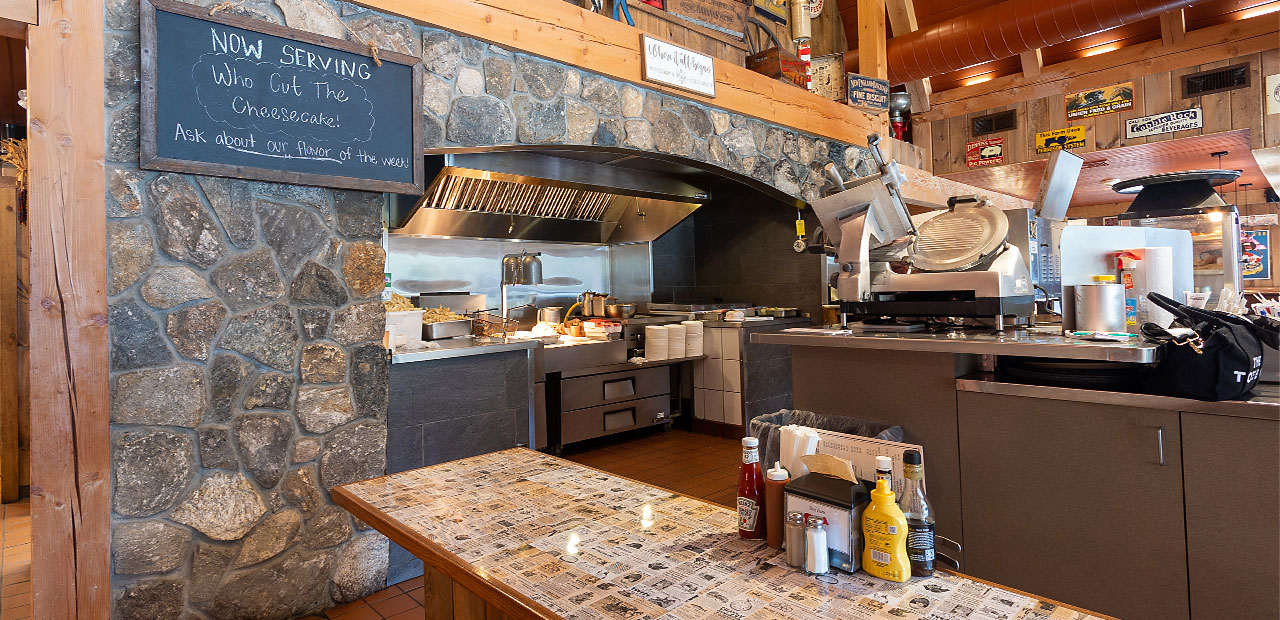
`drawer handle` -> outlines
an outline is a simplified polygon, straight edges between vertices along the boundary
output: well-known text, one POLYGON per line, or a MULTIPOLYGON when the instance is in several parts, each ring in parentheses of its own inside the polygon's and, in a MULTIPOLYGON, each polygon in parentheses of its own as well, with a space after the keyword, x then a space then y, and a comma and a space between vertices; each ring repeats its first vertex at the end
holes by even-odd
POLYGON ((612 431, 634 427, 636 424, 636 409, 632 407, 630 408, 608 412, 603 415, 603 431, 612 431))
POLYGON ((1164 450, 1164 434, 1165 428, 1161 426, 1157 428, 1157 436, 1159 456, 1159 466, 1166 466, 1166 462, 1164 450))
POLYGON ((603 400, 612 400, 629 396, 634 396, 636 393, 634 376, 625 378, 602 382, 603 390, 603 400))

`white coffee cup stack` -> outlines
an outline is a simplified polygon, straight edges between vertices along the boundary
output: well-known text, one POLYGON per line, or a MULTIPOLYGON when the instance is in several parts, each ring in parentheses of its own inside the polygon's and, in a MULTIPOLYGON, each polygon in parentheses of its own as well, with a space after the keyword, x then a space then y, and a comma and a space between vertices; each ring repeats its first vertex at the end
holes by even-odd
POLYGON ((666 326, 668 338, 668 359, 677 359, 685 357, 686 353, 686 329, 684 325, 680 324, 671 324, 666 326))
POLYGON ((704 325, 702 321, 689 320, 680 322, 685 329, 685 340, 684 355, 687 357, 696 357, 704 354, 704 325))
POLYGON ((658 361, 668 359, 669 355, 669 333, 666 325, 651 325, 645 327, 645 359, 652 361, 658 361))

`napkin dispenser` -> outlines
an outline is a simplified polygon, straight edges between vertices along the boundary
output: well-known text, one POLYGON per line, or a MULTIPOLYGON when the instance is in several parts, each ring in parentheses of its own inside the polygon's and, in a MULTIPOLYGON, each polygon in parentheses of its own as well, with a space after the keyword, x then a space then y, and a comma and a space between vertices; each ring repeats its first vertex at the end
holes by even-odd
POLYGON ((861 525, 863 511, 869 500, 869 491, 863 483, 821 473, 810 473, 794 479, 785 485, 785 513, 798 512, 824 517, 827 522, 827 536, 831 566, 851 573, 859 569, 863 541, 861 525))

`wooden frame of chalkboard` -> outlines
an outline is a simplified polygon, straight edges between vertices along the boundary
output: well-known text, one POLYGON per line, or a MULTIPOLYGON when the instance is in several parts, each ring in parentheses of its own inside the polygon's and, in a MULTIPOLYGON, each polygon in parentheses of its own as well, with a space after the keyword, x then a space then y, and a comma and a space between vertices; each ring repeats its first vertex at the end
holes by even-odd
POLYGON ((243 30, 370 57, 368 46, 234 15, 209 14, 209 9, 172 0, 140 0, 141 42, 141 66, 140 167, 146 169, 297 184, 381 192, 420 193, 424 192, 424 145, 422 120, 416 116, 422 113, 422 91, 423 69, 419 58, 380 49, 377 54, 381 62, 409 66, 412 77, 409 110, 412 128, 412 149, 408 165, 412 167, 412 182, 406 182, 322 173, 289 170, 160 156, 158 152, 157 132, 158 128, 157 55, 158 50, 157 13, 164 12, 243 30))

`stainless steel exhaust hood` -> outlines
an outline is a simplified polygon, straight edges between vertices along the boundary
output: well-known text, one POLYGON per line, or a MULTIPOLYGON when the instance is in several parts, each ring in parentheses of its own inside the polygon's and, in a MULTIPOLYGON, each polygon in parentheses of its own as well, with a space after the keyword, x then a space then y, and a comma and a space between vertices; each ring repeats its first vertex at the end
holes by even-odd
MULTIPOLYGON (((433 179, 422 196, 392 195, 390 219, 392 233, 436 237, 460 237, 613 244, 653 241, 711 199, 713 188, 726 182, 727 172, 712 174, 699 162, 588 147, 576 147, 571 151, 562 149, 520 150, 491 150, 483 152, 454 152, 426 155, 426 173, 433 179)), ((752 179, 752 183, 776 199, 784 195, 752 179)))

